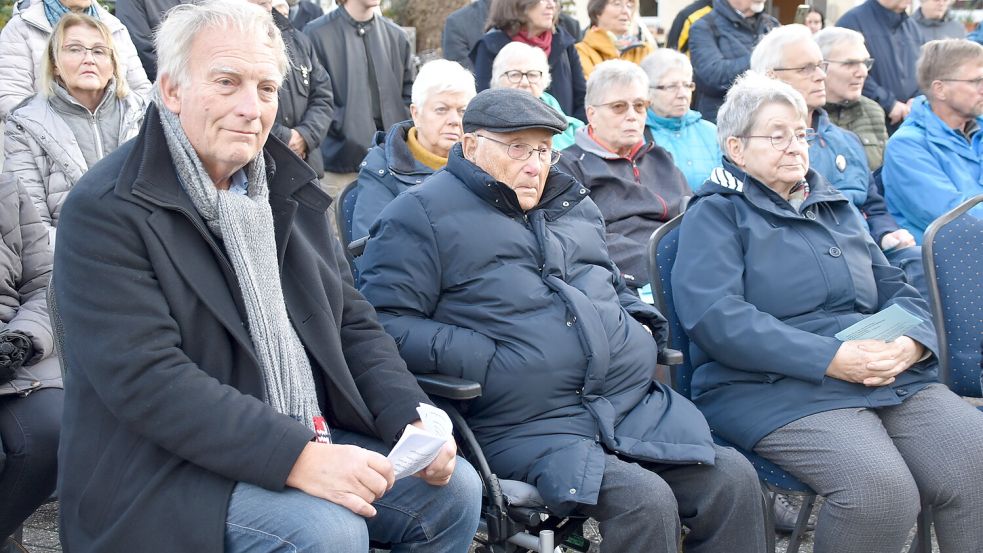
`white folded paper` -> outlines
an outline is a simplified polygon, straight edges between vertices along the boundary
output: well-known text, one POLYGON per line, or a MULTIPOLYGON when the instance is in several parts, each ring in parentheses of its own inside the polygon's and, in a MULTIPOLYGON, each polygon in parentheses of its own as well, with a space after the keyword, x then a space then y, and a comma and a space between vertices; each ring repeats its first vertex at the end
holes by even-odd
POLYGON ((388 459, 392 463, 397 480, 416 473, 430 465, 437 456, 441 448, 452 436, 452 424, 446 413, 442 410, 426 404, 421 404, 416 408, 425 429, 421 429, 412 425, 407 425, 401 437, 388 455, 388 459))

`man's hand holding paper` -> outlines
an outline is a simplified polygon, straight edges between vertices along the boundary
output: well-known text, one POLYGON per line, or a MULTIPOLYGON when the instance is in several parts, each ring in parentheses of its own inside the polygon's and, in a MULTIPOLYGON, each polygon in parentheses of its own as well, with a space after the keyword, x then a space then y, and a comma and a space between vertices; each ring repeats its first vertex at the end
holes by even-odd
POLYGON ((421 419, 406 427, 401 437, 393 448, 388 457, 394 468, 396 480, 414 474, 433 485, 444 485, 449 482, 454 470, 456 455, 456 445, 453 439, 451 421, 443 411, 433 406, 421 404, 417 409, 421 419))

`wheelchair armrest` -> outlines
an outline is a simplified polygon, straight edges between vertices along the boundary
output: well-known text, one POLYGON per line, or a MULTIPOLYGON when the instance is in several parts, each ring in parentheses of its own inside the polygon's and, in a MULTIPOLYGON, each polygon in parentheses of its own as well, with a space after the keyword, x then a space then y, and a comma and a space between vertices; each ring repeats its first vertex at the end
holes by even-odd
POLYGON ((364 250, 366 244, 368 240, 368 235, 353 241, 349 244, 347 248, 352 257, 356 258, 361 256, 364 250))
POLYGON ((418 383, 425 393, 435 396, 453 400, 467 400, 479 397, 482 393, 482 389, 479 383, 445 375, 431 373, 427 374, 415 374, 418 383))
POLYGON ((684 360, 683 353, 677 350, 666 348, 659 352, 657 362, 662 365, 671 366, 677 366, 682 364, 684 360))

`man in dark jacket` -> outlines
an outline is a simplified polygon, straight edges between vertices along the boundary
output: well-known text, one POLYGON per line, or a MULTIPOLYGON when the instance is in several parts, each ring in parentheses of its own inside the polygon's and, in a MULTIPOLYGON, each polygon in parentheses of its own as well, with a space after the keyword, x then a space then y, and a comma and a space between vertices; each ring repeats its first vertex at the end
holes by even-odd
POLYGON ((287 15, 294 28, 302 31, 306 25, 315 19, 325 14, 320 5, 314 0, 290 0, 288 3, 289 7, 287 15))
POLYGON ((68 552, 272 551, 287 540, 303 551, 365 551, 372 540, 436 551, 465 551, 474 535, 480 504, 480 481, 464 461, 455 461, 453 440, 446 441, 433 462, 416 477, 394 481, 393 465, 384 455, 408 424, 420 425, 418 407, 428 402, 364 299, 357 292, 325 212, 331 200, 318 189, 314 172, 269 133, 276 113, 278 87, 288 63, 282 40, 268 13, 245 2, 220 0, 171 9, 156 37, 160 66, 159 91, 139 136, 103 160, 78 183, 63 210, 64 239, 57 242, 56 296, 64 326, 66 393, 59 480, 62 543, 68 552))
POLYGON ((339 0, 340 7, 308 24, 304 30, 311 42, 318 59, 331 77, 335 111, 328 133, 321 145, 329 185, 342 186, 356 179, 359 164, 367 153, 376 132, 388 130, 391 126, 409 118, 414 67, 410 44, 405 32, 390 20, 375 13, 380 0, 339 0))
POLYGON ((609 60, 598 65, 588 81, 586 98, 588 125, 577 132, 574 145, 564 150, 558 167, 574 177, 590 189, 590 195, 604 216, 608 251, 630 287, 641 287, 649 282, 647 248, 649 237, 662 224, 681 212, 686 198, 692 193, 684 176, 676 166, 671 155, 653 142, 646 142, 644 138, 649 82, 647 75, 637 64, 621 60, 609 60))
POLYGON ((152 82, 156 80, 157 66, 153 35, 160 24, 164 14, 170 9, 189 0, 117 0, 115 14, 125 26, 136 48, 142 64, 149 80, 152 82))
POLYGON ((920 48, 924 41, 922 34, 915 21, 905 13, 912 0, 867 0, 848 11, 837 22, 837 26, 853 29, 864 35, 867 48, 876 62, 871 69, 863 88, 863 95, 877 101, 887 115, 889 133, 893 133, 910 112, 912 99, 920 93, 916 77, 916 66, 920 48))
POLYGON ((442 372, 482 382, 484 394, 469 406, 468 419, 492 468, 498 475, 534 484, 548 506, 559 513, 579 512, 600 520, 603 552, 632 553, 679 550, 680 518, 691 530, 686 545, 687 553, 760 552, 765 550, 761 494, 754 471, 743 457, 731 449, 714 446, 705 423, 692 404, 652 378, 659 348, 665 346, 666 326, 661 314, 629 292, 606 251, 603 216, 588 196, 588 190, 570 176, 552 169, 551 137, 566 127, 565 119, 528 93, 513 89, 492 89, 477 95, 463 115, 464 140, 451 151, 446 168, 398 196, 383 210, 373 227, 362 260, 363 293, 377 307, 385 329, 395 337, 409 368, 417 372, 442 372))
POLYGON ((673 20, 666 38, 666 46, 684 53, 688 53, 689 49, 689 35, 693 24, 712 10, 712 0, 696 0, 679 11, 673 20))
POLYGON ((751 52, 762 36, 780 24, 776 19, 763 11, 766 2, 759 0, 713 0, 713 10, 693 24, 690 30, 689 47, 697 90, 695 109, 701 113, 705 119, 715 123, 717 112, 727 91, 735 79, 748 69, 751 52))

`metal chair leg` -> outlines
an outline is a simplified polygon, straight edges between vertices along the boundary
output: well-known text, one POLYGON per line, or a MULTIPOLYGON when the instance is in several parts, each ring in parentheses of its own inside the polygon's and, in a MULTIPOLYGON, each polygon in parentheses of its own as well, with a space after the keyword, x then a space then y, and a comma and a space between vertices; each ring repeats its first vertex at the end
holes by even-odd
POLYGON ((931 530, 932 522, 932 515, 930 507, 924 505, 918 516, 916 533, 909 553, 932 553, 932 548, 931 530))
POLYGON ((802 538, 804 537, 813 508, 816 501, 816 494, 810 494, 803 497, 803 503, 799 511, 795 526, 789 542, 787 553, 798 553, 802 538))
POLYGON ((776 553, 776 534, 774 516, 774 506, 776 499, 775 495, 769 491, 762 481, 761 486, 763 497, 765 516, 766 544, 766 551, 769 553, 776 553))

